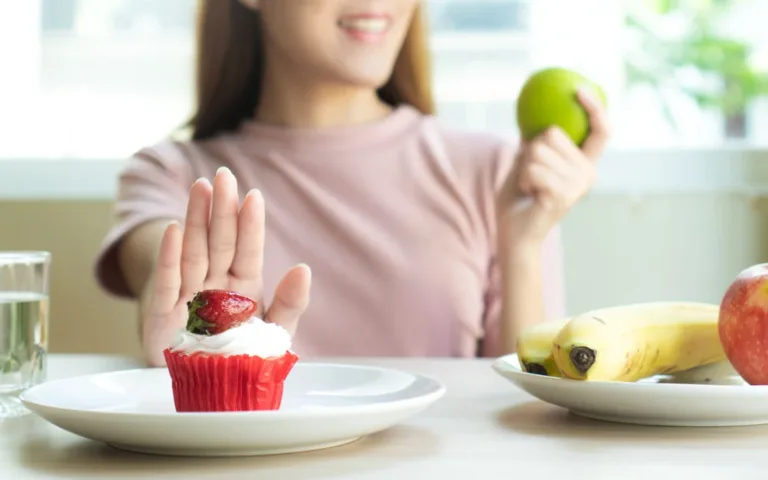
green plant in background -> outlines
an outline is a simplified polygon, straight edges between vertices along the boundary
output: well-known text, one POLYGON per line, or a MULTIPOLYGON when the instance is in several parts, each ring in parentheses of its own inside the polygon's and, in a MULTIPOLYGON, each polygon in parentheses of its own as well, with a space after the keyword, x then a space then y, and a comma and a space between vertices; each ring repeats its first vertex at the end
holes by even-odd
POLYGON ((701 108, 718 110, 723 115, 726 138, 742 138, 746 136, 746 121, 748 108, 755 99, 768 94, 768 73, 759 71, 751 65, 752 47, 747 43, 722 33, 721 22, 737 4, 749 3, 756 0, 627 0, 629 8, 625 24, 639 42, 637 50, 628 53, 625 62, 628 85, 649 85, 659 93, 665 115, 673 126, 677 127, 670 103, 669 90, 676 90, 692 98, 701 108))

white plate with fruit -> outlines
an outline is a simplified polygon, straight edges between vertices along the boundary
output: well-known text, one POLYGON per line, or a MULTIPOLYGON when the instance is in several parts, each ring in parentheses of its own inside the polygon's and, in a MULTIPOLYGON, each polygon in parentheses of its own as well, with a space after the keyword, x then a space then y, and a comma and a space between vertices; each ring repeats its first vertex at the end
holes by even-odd
POLYGON ((538 399, 567 409, 580 416, 621 423, 673 426, 730 426, 768 424, 768 275, 767 265, 758 265, 742 272, 727 291, 720 306, 689 302, 652 302, 593 310, 567 319, 534 326, 523 333, 518 344, 518 353, 498 358, 493 365, 495 371, 538 399))
POLYGON ((393 426, 424 410, 444 395, 446 389, 440 382, 429 377, 376 367, 302 362, 291 349, 291 337, 283 327, 256 317, 257 303, 247 297, 227 290, 205 290, 196 294, 188 304, 188 320, 185 328, 179 331, 175 342, 164 351, 168 367, 114 372, 50 381, 26 390, 21 397, 25 406, 53 424, 80 436, 132 451, 157 454, 195 456, 229 456, 262 455, 306 451, 342 445, 393 426))
POLYGON ((180 412, 175 411, 169 371, 164 368, 129 370, 69 378, 47 382, 27 390, 23 395, 23 402, 28 408, 56 426, 85 438, 109 444, 119 449, 152 454, 188 456, 244 456, 299 452, 338 446, 397 425, 427 408, 443 396, 445 389, 441 383, 428 377, 378 367, 304 362, 299 361, 286 381, 281 408, 272 411, 180 412))

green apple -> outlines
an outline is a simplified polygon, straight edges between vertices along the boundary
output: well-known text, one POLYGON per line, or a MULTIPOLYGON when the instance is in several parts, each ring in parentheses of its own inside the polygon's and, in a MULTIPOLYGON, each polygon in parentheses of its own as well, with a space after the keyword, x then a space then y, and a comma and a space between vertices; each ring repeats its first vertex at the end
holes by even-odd
POLYGON ((588 87, 593 91, 605 107, 607 103, 605 94, 600 86, 578 73, 564 68, 552 67, 535 72, 526 82, 520 92, 517 103, 517 121, 521 134, 526 140, 530 140, 551 126, 558 126, 570 137, 575 144, 581 146, 589 131, 589 120, 586 112, 578 100, 576 94, 581 87, 588 87))

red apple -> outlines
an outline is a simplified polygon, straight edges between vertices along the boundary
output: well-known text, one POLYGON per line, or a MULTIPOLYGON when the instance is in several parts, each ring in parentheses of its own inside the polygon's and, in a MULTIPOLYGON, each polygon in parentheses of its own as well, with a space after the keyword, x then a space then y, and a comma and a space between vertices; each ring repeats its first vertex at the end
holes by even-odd
POLYGON ((751 385, 768 385, 768 263, 755 265, 744 270, 737 276, 727 290, 721 302, 719 317, 719 337, 728 360, 745 381, 751 385))

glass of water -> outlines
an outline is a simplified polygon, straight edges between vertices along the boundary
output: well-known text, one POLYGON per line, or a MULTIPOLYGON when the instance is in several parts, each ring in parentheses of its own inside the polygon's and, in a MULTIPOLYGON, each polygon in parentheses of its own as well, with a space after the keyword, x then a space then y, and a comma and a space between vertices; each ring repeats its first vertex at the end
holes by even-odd
POLYGON ((48 293, 50 262, 50 252, 38 251, 0 251, 0 419, 28 414, 18 398, 24 390, 45 380, 46 372, 46 360, 49 307, 48 293))

